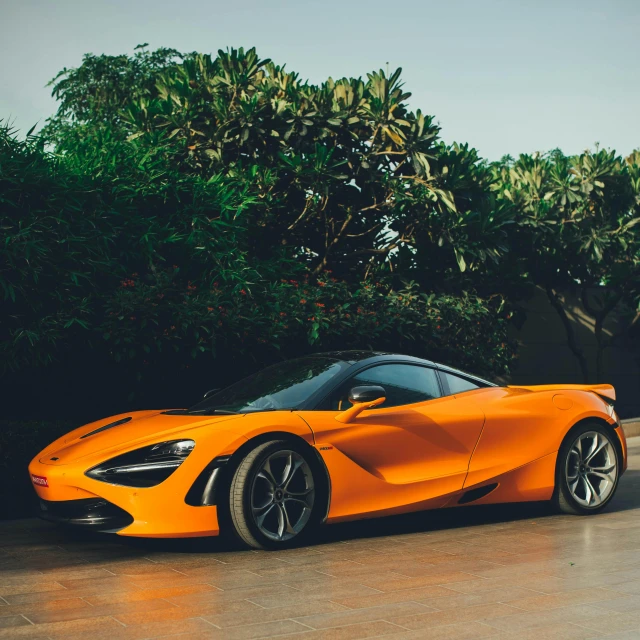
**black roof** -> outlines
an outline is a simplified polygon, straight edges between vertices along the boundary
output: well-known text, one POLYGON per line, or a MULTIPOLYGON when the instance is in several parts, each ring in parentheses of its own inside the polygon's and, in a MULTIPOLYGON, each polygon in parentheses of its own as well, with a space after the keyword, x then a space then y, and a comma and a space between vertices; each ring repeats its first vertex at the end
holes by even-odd
POLYGON ((379 356, 400 355, 389 352, 369 350, 341 350, 337 351, 323 352, 310 354, 309 357, 322 357, 334 359, 352 363, 360 362, 360 361, 379 356))
POLYGON ((447 365, 442 364, 422 358, 399 353, 370 350, 343 350, 310 354, 308 357, 324 357, 342 361, 352 364, 354 364, 368 360, 375 361, 396 360, 425 364, 437 367, 439 369, 463 376, 464 377, 474 379, 486 385, 493 386, 498 386, 493 383, 474 374, 469 373, 447 365))

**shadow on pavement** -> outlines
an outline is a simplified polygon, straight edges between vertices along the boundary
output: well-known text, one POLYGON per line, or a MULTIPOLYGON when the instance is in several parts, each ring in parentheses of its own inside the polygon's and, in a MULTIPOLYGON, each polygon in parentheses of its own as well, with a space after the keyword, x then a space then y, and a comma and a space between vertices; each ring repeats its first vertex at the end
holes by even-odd
MULTIPOLYGON (((325 526, 304 546, 321 546, 325 544, 353 540, 436 531, 481 525, 505 523, 528 519, 544 518, 556 514, 546 501, 445 509, 419 512, 404 515, 362 520, 325 526)), ((154 539, 117 537, 107 534, 98 534, 69 528, 64 530, 68 541, 87 541, 123 544, 137 550, 183 553, 222 553, 242 549, 241 545, 223 538, 154 539)), ((636 490, 640 482, 640 471, 633 470, 626 473, 619 491, 605 512, 611 513, 640 507, 640 492, 636 490)))
MULTIPOLYGON (((443 530, 480 525, 505 523, 528 519, 548 517, 556 514, 548 502, 530 502, 480 506, 471 506, 418 512, 404 515, 361 520, 324 526, 306 546, 312 546, 349 540, 443 530)), ((238 550, 238 546, 221 538, 209 538, 207 539, 174 540, 128 539, 132 545, 179 552, 238 550)), ((640 470, 628 470, 622 478, 617 493, 604 512, 609 513, 640 508, 640 470)), ((578 518, 589 516, 574 516, 578 518)))
MULTIPOLYGON (((305 546, 320 547, 325 544, 361 539, 370 539, 389 536, 450 530, 466 527, 514 522, 521 520, 546 518, 555 514, 548 502, 533 502, 444 509, 420 512, 397 516, 361 520, 322 527, 318 532, 305 546)), ((128 549, 135 554, 166 552, 187 554, 196 553, 224 553, 244 549, 239 544, 224 537, 177 539, 156 539, 134 538, 85 531, 70 527, 57 527, 44 522, 34 528, 30 527, 30 538, 38 537, 38 541, 64 546, 78 544, 80 552, 86 544, 93 548, 102 547, 107 555, 116 548, 128 549)), ((611 513, 640 508, 640 471, 635 469, 625 472, 616 495, 604 512, 611 513)), ((16 525, 21 521, 13 521, 16 525)))

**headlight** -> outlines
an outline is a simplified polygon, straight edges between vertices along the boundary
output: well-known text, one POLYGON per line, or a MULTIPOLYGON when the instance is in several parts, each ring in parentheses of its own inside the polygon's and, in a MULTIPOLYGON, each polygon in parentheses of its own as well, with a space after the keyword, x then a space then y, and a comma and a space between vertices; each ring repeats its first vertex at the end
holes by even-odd
POLYGON ((137 487, 149 487, 158 485, 172 474, 184 461, 194 448, 195 444, 194 440, 177 440, 157 444, 138 449, 116 457, 92 468, 87 471, 86 475, 95 479, 113 484, 137 487))

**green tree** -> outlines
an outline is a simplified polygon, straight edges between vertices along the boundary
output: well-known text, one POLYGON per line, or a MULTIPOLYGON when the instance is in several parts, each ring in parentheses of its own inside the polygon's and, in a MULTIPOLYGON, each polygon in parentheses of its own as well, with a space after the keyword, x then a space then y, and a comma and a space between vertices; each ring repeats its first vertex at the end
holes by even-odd
POLYGON ((604 323, 613 310, 638 309, 638 279, 640 275, 640 237, 636 226, 640 221, 637 153, 625 160, 613 152, 598 149, 568 158, 558 151, 543 155, 521 155, 517 160, 498 163, 494 166, 495 180, 492 186, 499 200, 508 203, 515 212, 514 224, 509 228, 510 253, 503 262, 505 285, 529 282, 543 288, 565 327, 568 345, 578 361, 585 381, 591 377, 586 356, 575 335, 563 292, 577 292, 586 313, 594 319, 597 347, 595 380, 604 380, 604 350, 612 343, 604 331, 604 323))
POLYGON ((187 367, 185 353, 201 364, 223 353, 245 354, 259 362, 321 348, 368 347, 400 349, 443 359, 489 374, 506 370, 514 351, 505 334, 507 311, 500 295, 476 296, 469 278, 452 286, 457 272, 477 270, 486 259, 496 259, 500 251, 478 241, 484 228, 495 228, 495 244, 503 242, 502 221, 494 226, 493 195, 487 191, 488 170, 472 148, 442 145, 432 118, 408 110, 399 70, 387 78, 384 72, 312 86, 250 51, 219 52, 218 58, 163 50, 151 54, 143 48, 131 57, 87 56, 79 69, 64 71, 54 82, 54 93, 62 103, 40 137, 20 141, 5 127, 0 165, 5 200, 0 215, 6 234, 6 267, 0 274, 5 293, 2 351, 5 368, 21 368, 88 348, 145 375, 168 366, 187 367), (422 258, 437 251, 442 260, 422 258), (36 226, 50 221, 44 234, 36 226))
POLYGON ((119 154, 132 152, 142 158, 162 147, 168 164, 184 174, 206 178, 223 175, 247 182, 260 205, 244 213, 250 252, 269 260, 284 245, 292 257, 303 262, 315 275, 329 269, 336 275, 358 279, 393 268, 393 258, 403 249, 403 262, 414 267, 412 279, 434 282, 451 273, 451 267, 478 267, 488 258, 495 259, 504 246, 503 219, 486 187, 490 175, 475 151, 464 145, 447 146, 438 141, 439 130, 432 117, 408 109, 399 69, 388 76, 382 71, 370 73, 366 79, 330 79, 318 86, 303 82, 298 75, 259 57, 254 49, 229 50, 214 58, 204 54, 147 53, 139 51, 132 59, 87 56, 81 68, 64 72, 53 86, 63 105, 48 129, 59 153, 73 155, 77 162, 103 168, 106 155, 120 164, 119 154), (134 68, 140 80, 132 90, 122 93, 121 69, 134 68), (114 99, 106 104, 94 87, 103 87, 105 82, 114 84, 114 99), (92 96, 92 100, 82 100, 83 109, 73 107, 79 96, 92 96), (129 149, 123 150, 121 140, 129 141, 129 149), (104 72, 112 63, 116 72, 104 72))

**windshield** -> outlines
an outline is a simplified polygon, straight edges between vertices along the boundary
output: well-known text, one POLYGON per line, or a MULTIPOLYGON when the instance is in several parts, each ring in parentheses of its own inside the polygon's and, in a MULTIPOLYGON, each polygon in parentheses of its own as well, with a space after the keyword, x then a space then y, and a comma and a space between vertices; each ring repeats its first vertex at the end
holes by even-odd
POLYGON ((317 357, 307 357, 278 363, 209 396, 189 409, 188 413, 236 412, 241 413, 257 411, 289 409, 296 409, 305 403, 309 398, 332 378, 350 364, 333 358, 317 357))

